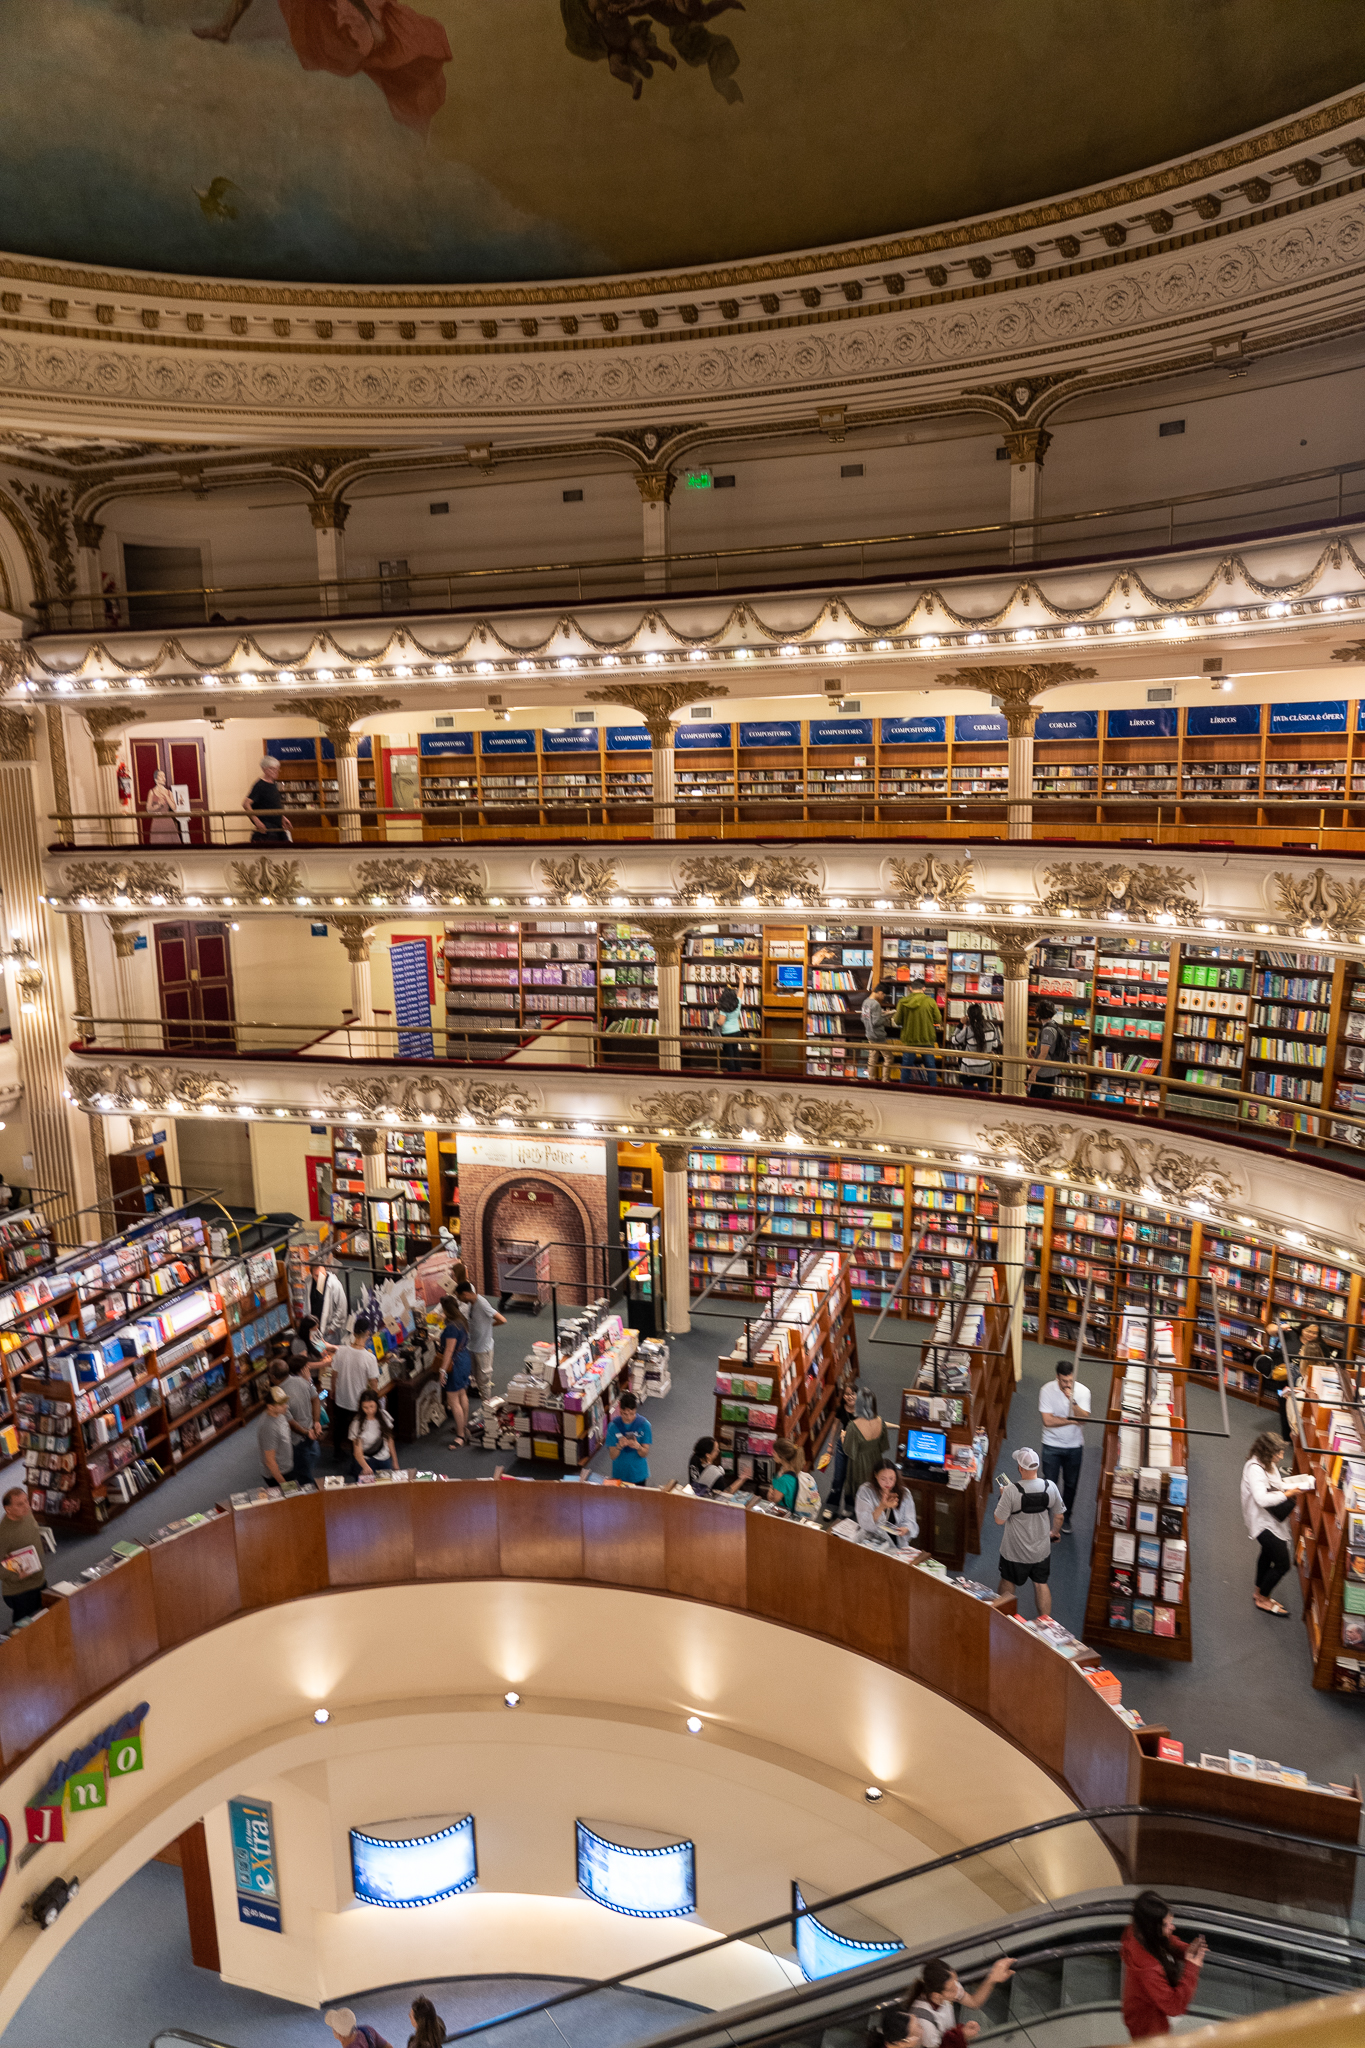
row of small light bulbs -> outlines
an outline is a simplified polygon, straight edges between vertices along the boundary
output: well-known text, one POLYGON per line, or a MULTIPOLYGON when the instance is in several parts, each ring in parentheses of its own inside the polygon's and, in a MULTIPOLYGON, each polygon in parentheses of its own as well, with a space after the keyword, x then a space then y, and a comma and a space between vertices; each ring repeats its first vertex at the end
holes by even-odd
MULTIPOLYGON (((309 686, 344 681, 365 684, 377 681, 448 680, 470 675, 570 673, 595 667, 608 670, 628 666, 659 667, 685 659, 690 663, 801 658, 836 659, 870 653, 933 653, 945 648, 1036 643, 1040 641, 1096 641, 1158 632, 1173 639, 1212 627, 1227 628, 1357 608, 1358 596, 1333 596, 1292 606, 1284 601, 1197 616, 1171 615, 1092 624, 902 636, 865 641, 788 642, 766 648, 694 649, 669 653, 651 650, 642 655, 572 656, 427 663, 387 663, 379 670, 362 663, 348 672, 322 666, 303 675, 286 667, 262 677, 247 671, 235 675, 201 674, 197 683, 205 689, 309 686)), ((118 686, 118 682, 98 675, 86 679, 85 687, 98 693, 118 686)), ((82 687, 75 679, 60 676, 50 687, 67 695, 82 687)), ((130 677, 123 686, 138 692, 152 687, 147 677, 130 677)), ((184 688, 192 678, 162 677, 156 680, 169 687, 184 688)), ((43 685, 29 677, 19 687, 32 693, 43 685)))

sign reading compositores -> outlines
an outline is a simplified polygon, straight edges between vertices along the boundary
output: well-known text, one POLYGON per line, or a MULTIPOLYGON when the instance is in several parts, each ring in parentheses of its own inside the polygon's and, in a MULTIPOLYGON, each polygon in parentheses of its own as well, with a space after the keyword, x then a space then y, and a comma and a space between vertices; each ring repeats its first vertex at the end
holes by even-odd
POLYGON ((607 752, 650 751, 652 744, 648 729, 642 726, 610 726, 605 728, 607 752))
POLYGON ((546 728, 542 730, 541 741, 543 753, 598 752, 599 742, 598 729, 594 726, 574 726, 567 728, 546 728))
POLYGON ((419 737, 419 751, 422 758, 439 758, 455 756, 471 756, 474 751, 474 732, 470 731, 423 732, 419 737))
POLYGON ((239 1917, 243 1923, 269 1931, 283 1932, 274 1841, 272 1808, 269 1802, 236 1797, 228 1802, 234 1871, 239 1917))
POLYGON ((479 1166, 518 1170, 537 1170, 564 1174, 603 1177, 605 1173, 605 1144, 599 1140, 518 1138, 456 1131, 456 1167, 479 1166))
POLYGON ((909 717, 883 717, 880 726, 880 739, 883 746, 907 744, 944 744, 946 739, 946 718, 940 714, 909 717))

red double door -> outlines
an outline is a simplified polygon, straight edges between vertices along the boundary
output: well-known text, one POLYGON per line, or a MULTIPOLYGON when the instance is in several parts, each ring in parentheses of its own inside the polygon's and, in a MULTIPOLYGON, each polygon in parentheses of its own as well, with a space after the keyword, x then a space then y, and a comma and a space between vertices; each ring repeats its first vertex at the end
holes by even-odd
POLYGON ((142 844, 150 843, 152 821, 145 814, 146 798, 155 781, 158 770, 163 771, 170 788, 184 787, 189 797, 190 815, 182 819, 182 836, 188 844, 201 845, 208 842, 207 805, 204 742, 198 739, 168 739, 140 736, 129 739, 135 808, 139 819, 139 839, 142 844))
POLYGON ((161 1012, 164 1023, 164 1049, 168 1052, 214 1048, 233 1049, 234 1010, 228 925, 222 922, 187 920, 156 924, 153 928, 161 1012))

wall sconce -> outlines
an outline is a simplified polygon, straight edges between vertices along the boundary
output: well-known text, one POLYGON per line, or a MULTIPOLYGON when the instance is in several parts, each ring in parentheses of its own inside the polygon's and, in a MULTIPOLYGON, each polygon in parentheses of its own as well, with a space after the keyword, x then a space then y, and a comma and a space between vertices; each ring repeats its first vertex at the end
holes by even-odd
POLYGON ((1 960, 15 969, 14 981, 19 994, 21 1010, 31 1013, 37 1009, 37 1000, 44 986, 43 976, 33 952, 17 933, 11 932, 11 948, 0 956, 1 960))

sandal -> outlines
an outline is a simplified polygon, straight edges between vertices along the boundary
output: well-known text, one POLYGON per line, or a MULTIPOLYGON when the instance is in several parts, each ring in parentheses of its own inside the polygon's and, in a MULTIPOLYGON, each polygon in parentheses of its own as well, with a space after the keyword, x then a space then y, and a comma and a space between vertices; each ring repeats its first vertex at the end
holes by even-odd
POLYGON ((1289 1610, 1280 1603, 1273 1601, 1266 1605, 1254 1600, 1253 1605, 1260 1611, 1281 1618, 1288 1618, 1289 1610))

